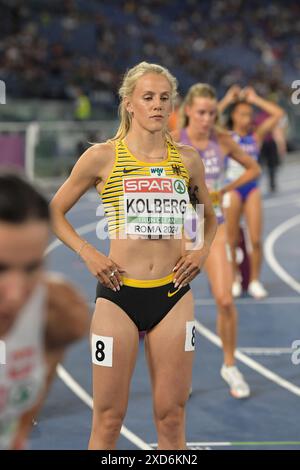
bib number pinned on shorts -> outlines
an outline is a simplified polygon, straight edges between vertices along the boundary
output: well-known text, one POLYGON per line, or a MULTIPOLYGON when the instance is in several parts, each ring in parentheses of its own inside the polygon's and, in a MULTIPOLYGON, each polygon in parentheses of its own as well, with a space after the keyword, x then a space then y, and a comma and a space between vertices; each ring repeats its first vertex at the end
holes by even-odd
POLYGON ((212 191, 209 193, 210 197, 213 207, 215 207, 220 206, 221 202, 220 193, 217 191, 212 191))
POLYGON ((113 351, 113 337, 101 336, 96 335, 92 333, 91 343, 92 357, 92 361, 94 364, 108 367, 112 367, 113 351))
POLYGON ((195 331, 196 333, 195 325, 195 321, 189 321, 187 322, 186 323, 186 334, 185 347, 185 351, 194 351, 195 349, 195 331))

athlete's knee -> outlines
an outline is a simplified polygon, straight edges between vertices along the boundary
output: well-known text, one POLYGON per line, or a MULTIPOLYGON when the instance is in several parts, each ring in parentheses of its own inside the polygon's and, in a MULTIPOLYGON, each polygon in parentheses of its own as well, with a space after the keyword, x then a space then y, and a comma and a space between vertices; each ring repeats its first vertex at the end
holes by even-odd
POLYGON ((230 313, 231 310, 233 305, 233 298, 231 292, 224 292, 226 293, 221 293, 216 295, 215 298, 217 305, 224 313, 230 313))
POLYGON ((94 410, 93 425, 93 431, 95 435, 103 438, 107 440, 112 440, 116 439, 119 435, 121 427, 125 417, 125 410, 111 408, 104 410, 100 411, 94 410))
POLYGON ((168 436, 169 440, 175 439, 179 436, 182 431, 182 427, 184 424, 184 403, 178 404, 170 405, 165 407, 161 406, 156 407, 155 412, 155 419, 157 427, 158 433, 168 436))

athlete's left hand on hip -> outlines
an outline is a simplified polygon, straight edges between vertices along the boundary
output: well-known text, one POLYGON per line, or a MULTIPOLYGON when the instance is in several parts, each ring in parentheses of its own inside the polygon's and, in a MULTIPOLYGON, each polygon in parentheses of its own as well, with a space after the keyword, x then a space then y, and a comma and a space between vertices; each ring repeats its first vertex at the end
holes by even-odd
POLYGON ((186 251, 184 255, 180 258, 173 270, 175 273, 173 281, 176 289, 177 286, 182 287, 193 280, 200 272, 205 262, 208 255, 208 251, 206 247, 201 248, 203 249, 197 250, 186 251))

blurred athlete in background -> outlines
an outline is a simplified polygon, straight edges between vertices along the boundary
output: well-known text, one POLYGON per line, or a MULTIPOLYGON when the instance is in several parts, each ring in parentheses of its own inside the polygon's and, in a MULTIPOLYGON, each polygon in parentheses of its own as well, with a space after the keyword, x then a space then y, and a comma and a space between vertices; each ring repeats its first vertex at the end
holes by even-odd
POLYGON ((217 103, 215 90, 208 84, 197 83, 190 88, 183 102, 181 110, 181 130, 173 133, 174 139, 183 143, 193 146, 197 152, 199 160, 203 161, 205 169, 205 181, 209 191, 218 222, 218 229, 208 257, 205 263, 205 267, 217 308, 217 329, 222 342, 224 354, 224 363, 221 370, 221 374, 225 381, 229 384, 231 393, 235 398, 244 398, 250 395, 250 389, 236 365, 234 355, 237 339, 237 311, 233 301, 231 290, 232 280, 232 267, 226 251, 226 237, 224 219, 222 211, 222 196, 231 190, 257 177, 260 171, 258 164, 237 145, 227 131, 222 130, 216 126, 217 114, 217 103), (244 172, 238 179, 224 186, 224 159, 228 155, 243 168, 244 172))
MULTIPOLYGON (((239 227, 241 216, 244 214, 251 242, 250 265, 250 280, 248 288, 248 294, 257 299, 266 297, 268 293, 260 281, 260 275, 262 260, 262 246, 261 242, 263 218, 261 192, 257 180, 252 181, 233 190, 224 200, 226 224, 233 262, 234 276, 232 290, 234 297, 238 297, 242 294, 241 280, 236 261, 235 254, 239 238, 239 227)), ((284 115, 283 110, 277 105, 258 96, 253 88, 248 87, 241 90, 239 86, 233 85, 218 105, 218 109, 222 114, 230 105, 228 127, 232 132, 232 136, 239 146, 257 162, 260 149, 267 134, 273 131, 284 115), (267 113, 268 117, 254 129, 253 120, 254 106, 267 113)), ((228 183, 234 181, 243 174, 244 168, 232 159, 228 159, 226 175, 228 183)))

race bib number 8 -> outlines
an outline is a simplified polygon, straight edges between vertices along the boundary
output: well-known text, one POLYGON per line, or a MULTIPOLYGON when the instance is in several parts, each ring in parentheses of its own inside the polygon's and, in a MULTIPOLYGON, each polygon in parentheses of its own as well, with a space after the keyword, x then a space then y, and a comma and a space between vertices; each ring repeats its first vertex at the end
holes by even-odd
POLYGON ((221 196, 219 191, 215 191, 211 190, 209 193, 210 198, 212 203, 215 214, 217 217, 221 217, 222 215, 222 203, 221 196))
POLYGON ((211 202, 212 200, 213 207, 216 207, 221 205, 221 199, 219 191, 212 191, 208 194, 210 195, 211 202))
POLYGON ((92 334, 91 342, 92 360, 94 364, 108 367, 112 367, 113 359, 113 337, 101 336, 96 335, 92 334))
POLYGON ((196 333, 195 325, 195 321, 189 321, 187 322, 186 323, 186 334, 185 347, 185 351, 194 351, 195 349, 195 331, 196 333))

